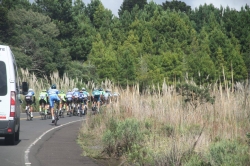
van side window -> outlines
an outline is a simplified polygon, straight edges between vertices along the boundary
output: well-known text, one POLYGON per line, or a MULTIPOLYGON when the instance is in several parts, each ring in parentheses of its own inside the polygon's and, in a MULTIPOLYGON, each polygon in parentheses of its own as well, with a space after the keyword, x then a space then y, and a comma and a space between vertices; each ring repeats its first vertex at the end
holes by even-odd
POLYGON ((6 70, 6 66, 4 62, 2 61, 0 61, 0 96, 5 96, 7 93, 7 79, 6 70))

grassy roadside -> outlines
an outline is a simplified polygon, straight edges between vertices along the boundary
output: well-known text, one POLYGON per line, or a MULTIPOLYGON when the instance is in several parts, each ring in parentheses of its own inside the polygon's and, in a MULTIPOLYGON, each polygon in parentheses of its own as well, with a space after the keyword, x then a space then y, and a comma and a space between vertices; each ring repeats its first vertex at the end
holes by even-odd
POLYGON ((190 94, 178 91, 170 86, 164 85, 161 89, 155 90, 154 93, 145 92, 144 94, 139 93, 138 87, 134 87, 119 91, 120 95, 118 102, 103 110, 103 114, 96 116, 90 116, 79 132, 79 143, 83 149, 83 154, 99 160, 103 163, 103 159, 111 159, 110 162, 119 159, 120 165, 219 165, 235 165, 248 165, 250 162, 248 139, 245 134, 250 131, 249 118, 249 98, 245 91, 232 92, 229 88, 224 91, 221 85, 213 87, 209 89, 209 95, 214 97, 214 102, 207 102, 205 91, 190 90, 195 93, 189 99, 190 94), (201 94, 205 95, 202 98, 201 94))
MULTIPOLYGON (((207 87, 198 86, 188 81, 186 86, 182 85, 180 89, 165 83, 161 86, 152 86, 142 93, 140 93, 138 85, 124 89, 116 88, 110 81, 106 81, 99 84, 104 88, 108 88, 113 90, 119 92, 120 96, 117 102, 113 102, 109 107, 103 107, 101 114, 93 116, 88 113, 86 121, 79 130, 78 143, 82 147, 84 156, 88 156, 108 165, 117 164, 126 165, 197 165, 249 165, 250 161, 250 152, 249 148, 250 136, 250 123, 249 119, 250 115, 249 89, 245 87, 236 91, 227 87, 228 85, 215 84, 207 87), (210 103, 210 96, 215 100, 210 103)), ((84 83, 80 80, 70 80, 65 73, 63 78, 58 78, 58 73, 53 73, 50 79, 57 85, 59 89, 67 90, 76 87, 84 87, 90 90, 97 85, 92 82, 84 83)), ((29 82, 30 88, 34 89, 37 96, 43 88, 47 89, 50 85, 47 78, 41 80, 26 71, 22 71, 22 80, 29 82)))

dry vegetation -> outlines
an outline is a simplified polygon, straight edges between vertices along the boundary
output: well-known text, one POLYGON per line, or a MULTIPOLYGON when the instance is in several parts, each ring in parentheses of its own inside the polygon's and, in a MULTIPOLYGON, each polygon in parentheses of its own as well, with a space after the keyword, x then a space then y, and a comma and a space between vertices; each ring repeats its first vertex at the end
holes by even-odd
MULTIPOLYGON (((249 101, 248 90, 245 89, 234 92, 228 88, 223 90, 222 85, 216 86, 211 86, 210 92, 215 98, 215 104, 206 103, 198 105, 195 110, 191 104, 184 103, 182 96, 177 93, 174 87, 165 84, 156 88, 152 87, 150 91, 140 94, 138 86, 131 87, 124 90, 119 89, 120 96, 118 103, 114 104, 98 117, 89 117, 87 121, 80 131, 80 138, 85 154, 95 157, 104 157, 104 154, 100 155, 92 152, 88 153, 86 149, 92 149, 93 145, 84 142, 88 135, 100 140, 107 129, 111 119, 114 118, 120 121, 130 118, 136 118, 142 125, 141 131, 150 131, 150 134, 144 134, 144 140, 139 144, 147 149, 147 156, 137 159, 132 160, 128 153, 120 157, 125 161, 139 163, 139 165, 147 165, 145 163, 149 163, 148 156, 153 164, 148 165, 184 165, 189 161, 184 158, 195 153, 212 165, 212 161, 206 158, 209 148, 211 144, 223 140, 236 140, 247 147, 246 140, 247 142, 246 133, 250 131, 249 118, 250 109, 249 108, 249 101)), ((105 143, 102 148, 108 148, 105 143)), ((115 153, 111 157, 118 157, 115 153)), ((249 150, 247 154, 249 158, 249 150)), ((101 141, 99 142, 102 146, 101 141)))
MULTIPOLYGON (((249 89, 244 87, 235 91, 229 88, 223 88, 221 84, 218 84, 210 86, 210 95, 215 97, 214 104, 208 103, 200 104, 194 109, 190 103, 184 103, 183 98, 176 90, 175 87, 166 84, 150 87, 144 93, 140 93, 138 85, 124 89, 115 87, 110 81, 106 81, 101 84, 103 88, 109 88, 120 93, 120 96, 117 102, 112 102, 108 107, 102 107, 102 113, 97 115, 87 114, 87 120, 83 122, 82 127, 79 132, 79 137, 78 141, 83 149, 83 155, 90 156, 96 158, 109 158, 113 157, 121 159, 124 165, 128 165, 132 163, 139 165, 193 165, 192 162, 197 163, 208 163, 211 165, 218 165, 218 162, 211 155, 211 145, 224 140, 238 141, 241 146, 248 148, 244 151, 244 155, 249 158, 249 151, 247 141, 246 133, 250 131, 249 117, 250 113, 249 96, 248 97, 249 89), (126 140, 113 140, 114 137, 117 138, 120 136, 111 136, 105 140, 105 136, 110 129, 111 123, 114 119, 116 124, 127 121, 127 119, 135 119, 139 124, 139 128, 135 136, 141 135, 138 140, 129 145, 127 151, 119 155, 119 149, 126 140), (191 162, 190 158, 195 158, 191 162), (193 157, 195 153, 196 157, 193 157)), ((58 77, 58 73, 53 73, 50 78, 52 82, 58 85, 58 89, 66 90, 70 88, 86 86, 85 87, 90 90, 95 86, 92 82, 86 84, 78 80, 72 80, 68 78, 66 73, 62 79, 58 77)), ((31 88, 33 88, 37 95, 43 88, 47 89, 50 84, 47 78, 39 80, 33 75, 22 69, 22 81, 28 81, 31 88)), ((136 128, 129 129, 132 134, 136 128)), ((244 164, 250 160, 242 159, 244 164)))

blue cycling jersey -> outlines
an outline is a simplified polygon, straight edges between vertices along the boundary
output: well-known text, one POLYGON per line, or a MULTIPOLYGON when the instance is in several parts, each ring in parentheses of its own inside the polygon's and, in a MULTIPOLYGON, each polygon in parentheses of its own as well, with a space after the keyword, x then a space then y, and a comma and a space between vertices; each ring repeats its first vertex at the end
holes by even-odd
POLYGON ((98 90, 96 90, 91 93, 95 96, 101 95, 101 92, 98 90))
POLYGON ((50 95, 59 94, 59 91, 56 89, 49 89, 48 92, 49 97, 50 95))

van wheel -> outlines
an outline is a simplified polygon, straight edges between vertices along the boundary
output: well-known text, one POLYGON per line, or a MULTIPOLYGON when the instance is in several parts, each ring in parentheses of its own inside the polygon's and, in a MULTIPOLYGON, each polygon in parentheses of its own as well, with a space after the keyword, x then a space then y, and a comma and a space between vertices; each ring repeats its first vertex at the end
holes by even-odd
POLYGON ((20 125, 18 129, 18 130, 15 134, 15 141, 19 141, 19 137, 20 129, 20 125))
POLYGON ((12 134, 7 136, 5 136, 5 142, 9 145, 15 145, 15 133, 12 134))

